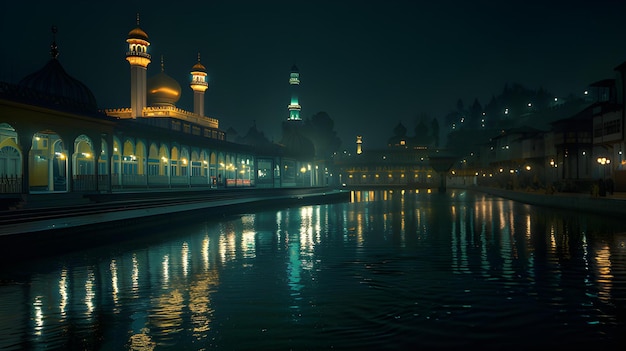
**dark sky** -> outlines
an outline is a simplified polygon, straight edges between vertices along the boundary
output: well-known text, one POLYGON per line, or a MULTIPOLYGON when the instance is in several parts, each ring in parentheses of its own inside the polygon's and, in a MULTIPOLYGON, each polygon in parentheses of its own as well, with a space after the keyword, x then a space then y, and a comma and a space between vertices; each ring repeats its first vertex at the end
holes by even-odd
POLYGON ((68 73, 91 88, 101 109, 130 106, 128 64, 125 59, 127 33, 136 25, 136 12, 140 13, 142 27, 150 37, 152 60, 147 76, 158 74, 160 56, 164 56, 166 73, 178 80, 184 90, 177 107, 193 110, 192 92, 188 86, 189 74, 199 52, 208 71, 210 87, 206 95, 206 114, 219 119, 222 129, 233 127, 243 135, 256 119, 257 126, 271 139, 280 140, 280 123, 287 118, 290 95, 288 80, 290 67, 295 63, 301 72, 300 100, 303 118, 325 110, 334 120, 344 148, 353 149, 355 135, 363 135, 366 147, 382 147, 400 120, 412 132, 418 115, 441 118, 454 107, 460 97, 468 106, 476 97, 484 105, 501 91, 506 82, 518 82, 531 89, 543 87, 558 96, 581 93, 589 83, 614 76, 613 68, 626 60, 626 0, 560 1, 393 1, 254 1, 250 0, 144 1, 36 1, 2 2, 0 6, 0 80, 14 82, 42 67, 49 58, 50 25, 58 26, 59 59, 68 73))

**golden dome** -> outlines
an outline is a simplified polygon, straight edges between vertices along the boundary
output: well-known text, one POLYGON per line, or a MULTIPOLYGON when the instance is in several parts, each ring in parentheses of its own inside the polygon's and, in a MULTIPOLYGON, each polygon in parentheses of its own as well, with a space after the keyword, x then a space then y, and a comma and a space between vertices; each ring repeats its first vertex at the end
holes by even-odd
POLYGON ((148 104, 152 106, 161 106, 165 105, 174 106, 176 102, 180 99, 181 92, 182 90, 180 84, 174 79, 163 72, 163 71, 158 74, 148 79, 147 84, 148 104))
POLYGON ((148 41, 148 36, 141 28, 137 27, 136 27, 128 33, 128 38, 126 39, 138 39, 146 41, 148 41))

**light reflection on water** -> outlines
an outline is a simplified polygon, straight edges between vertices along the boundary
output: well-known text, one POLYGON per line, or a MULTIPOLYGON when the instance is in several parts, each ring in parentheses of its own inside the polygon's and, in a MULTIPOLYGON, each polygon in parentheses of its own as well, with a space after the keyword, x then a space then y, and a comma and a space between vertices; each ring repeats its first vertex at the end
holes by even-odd
POLYGON ((68 348, 113 350, 192 349, 280 349, 361 348, 394 349, 419 346, 449 348, 477 346, 487 349, 563 346, 614 346, 626 324, 626 226, 617 220, 537 208, 480 194, 458 191, 443 194, 397 190, 354 192, 353 202, 258 212, 209 222, 159 229, 172 233, 170 241, 101 248, 44 260, 0 273, 0 349, 63 349, 68 348))

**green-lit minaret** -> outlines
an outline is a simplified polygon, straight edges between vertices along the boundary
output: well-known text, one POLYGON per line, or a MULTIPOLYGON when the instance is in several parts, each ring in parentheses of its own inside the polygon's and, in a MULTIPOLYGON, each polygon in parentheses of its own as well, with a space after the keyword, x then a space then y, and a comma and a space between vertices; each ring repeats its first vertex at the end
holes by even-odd
POLYGON ((288 107, 289 111, 289 116, 288 120, 301 120, 300 115, 301 106, 299 104, 297 92, 300 81, 299 78, 299 72, 297 66, 293 65, 291 69, 290 77, 289 82, 291 86, 291 90, 292 94, 291 97, 291 101, 288 107))

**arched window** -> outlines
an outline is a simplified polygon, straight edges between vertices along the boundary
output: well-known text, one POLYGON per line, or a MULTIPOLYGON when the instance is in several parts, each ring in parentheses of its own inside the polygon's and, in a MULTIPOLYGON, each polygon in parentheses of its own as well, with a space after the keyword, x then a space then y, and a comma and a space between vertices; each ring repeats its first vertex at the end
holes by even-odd
POLYGON ((0 149, 0 176, 4 178, 7 177, 21 177, 21 154, 15 147, 11 146, 5 146, 0 149))

